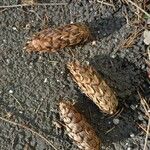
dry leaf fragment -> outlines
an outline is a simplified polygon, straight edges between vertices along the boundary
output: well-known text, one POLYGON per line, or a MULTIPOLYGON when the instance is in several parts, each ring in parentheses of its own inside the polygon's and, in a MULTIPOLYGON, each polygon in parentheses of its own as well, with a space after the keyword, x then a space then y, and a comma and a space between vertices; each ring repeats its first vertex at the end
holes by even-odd
POLYGON ((64 121, 66 129, 68 133, 69 137, 73 139, 78 147, 82 150, 99 150, 100 148, 100 140, 97 136, 91 125, 89 124, 82 114, 79 113, 76 109, 71 102, 61 101, 59 104, 60 118, 64 121))
POLYGON ((90 40, 92 37, 89 28, 84 24, 76 23, 74 24, 68 24, 64 26, 59 27, 54 29, 50 29, 50 28, 44 30, 38 33, 29 41, 27 43, 26 49, 29 53, 31 51, 48 52, 54 52, 58 50, 62 49, 66 47, 69 47, 74 46, 78 44, 82 44, 90 40))
POLYGON ((94 68, 88 65, 83 66, 77 61, 73 61, 75 62, 68 63, 67 66, 71 73, 74 80, 78 85, 83 92, 84 93, 100 108, 103 112, 110 114, 112 114, 116 112, 118 104, 118 101, 113 91, 112 90, 106 83, 100 75, 98 75, 98 74, 94 68))

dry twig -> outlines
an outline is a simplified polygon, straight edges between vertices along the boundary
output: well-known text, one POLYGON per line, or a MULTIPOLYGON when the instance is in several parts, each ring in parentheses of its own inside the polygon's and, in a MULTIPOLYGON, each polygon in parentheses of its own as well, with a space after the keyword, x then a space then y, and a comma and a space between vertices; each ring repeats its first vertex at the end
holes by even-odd
POLYGON ((67 3, 37 3, 33 4, 22 4, 12 5, 8 5, 4 6, 6 5, 0 6, 0 9, 5 8, 14 8, 18 7, 31 6, 58 6, 67 5, 67 3))
POLYGON ((114 126, 111 128, 107 131, 106 131, 105 135, 109 133, 114 129, 115 129, 115 126, 114 126))
POLYGON ((40 134, 32 129, 26 126, 15 122, 2 117, 0 117, 1 120, 15 126, 19 126, 21 128, 26 129, 26 130, 31 132, 33 134, 39 137, 45 141, 47 143, 55 150, 57 150, 57 148, 51 143, 53 142, 48 141, 45 137, 40 134))
POLYGON ((143 9, 135 3, 133 1, 129 0, 125 0, 127 4, 128 2, 134 6, 139 10, 145 14, 146 16, 150 18, 150 14, 143 9))
POLYGON ((105 5, 109 6, 114 7, 114 5, 110 3, 104 2, 103 0, 101 1, 102 0, 97 0, 98 3, 101 3, 101 5, 105 5))
POLYGON ((149 118, 147 128, 145 140, 144 146, 143 150, 146 150, 148 138, 150 129, 150 116, 149 118))
POLYGON ((137 28, 135 32, 134 32, 124 41, 123 42, 121 45, 121 48, 127 48, 132 47, 134 43, 136 38, 142 34, 143 29, 137 30, 137 28))
POLYGON ((144 109, 145 113, 145 114, 149 119, 150 117, 150 111, 149 113, 150 108, 145 99, 141 96, 139 92, 138 93, 138 94, 141 100, 141 103, 144 109))
POLYGON ((141 103, 144 109, 145 113, 145 114, 148 118, 148 123, 146 133, 145 141, 143 150, 146 150, 148 138, 150 130, 150 111, 149 113, 150 109, 150 108, 148 104, 145 99, 141 96, 139 92, 138 93, 138 94, 141 100, 141 103))
POLYGON ((23 110, 24 108, 23 107, 17 98, 12 94, 9 95, 13 98, 14 98, 14 99, 19 105, 23 110))
POLYGON ((146 134, 147 132, 146 130, 142 125, 138 124, 137 124, 139 128, 140 127, 146 134))

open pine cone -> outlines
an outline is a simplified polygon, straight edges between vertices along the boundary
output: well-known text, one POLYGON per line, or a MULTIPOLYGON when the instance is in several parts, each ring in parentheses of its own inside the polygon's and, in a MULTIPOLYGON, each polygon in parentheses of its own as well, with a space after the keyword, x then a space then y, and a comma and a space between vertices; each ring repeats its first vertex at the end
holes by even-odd
POLYGON ((63 48, 68 47, 74 46, 78 44, 83 44, 88 41, 92 39, 92 37, 89 29, 85 24, 75 23, 73 24, 68 24, 64 26, 59 27, 54 29, 46 29, 36 34, 31 40, 27 42, 27 44, 25 48, 28 52, 34 51, 45 52, 54 52, 63 48))
POLYGON ((82 150, 100 150, 100 139, 97 137, 95 132, 92 127, 86 120, 83 115, 78 112, 71 102, 61 101, 59 104, 60 118, 64 121, 66 129, 68 133, 69 137, 73 139, 78 147, 82 150))
POLYGON ((106 83, 103 79, 96 71, 94 68, 88 65, 83 66, 77 61, 73 61, 75 62, 68 63, 67 66, 71 73, 74 80, 78 85, 83 92, 84 93, 99 107, 102 111, 108 114, 112 114, 116 112, 118 104, 118 101, 113 91, 112 90, 106 83))

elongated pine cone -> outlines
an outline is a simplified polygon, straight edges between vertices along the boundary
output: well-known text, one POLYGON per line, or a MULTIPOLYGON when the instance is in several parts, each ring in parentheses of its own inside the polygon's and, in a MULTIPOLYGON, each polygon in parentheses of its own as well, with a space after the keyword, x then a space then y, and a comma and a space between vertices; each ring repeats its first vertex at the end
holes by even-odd
POLYGON ((116 112, 118 104, 118 101, 113 91, 112 90, 106 83, 103 79, 96 71, 94 68, 88 65, 83 66, 77 61, 73 61, 75 62, 68 63, 67 66, 71 73, 74 80, 78 85, 83 92, 84 93, 99 107, 102 111, 108 114, 112 114, 116 112))
POLYGON ((63 121, 64 121, 66 129, 68 133, 69 137, 73 139, 78 147, 82 150, 100 150, 100 140, 97 136, 91 125, 87 122, 83 115, 78 112, 71 102, 62 101, 59 103, 60 117, 63 121))
POLYGON ((58 50, 62 49, 66 47, 69 47, 74 46, 78 44, 82 44, 92 39, 92 37, 89 28, 84 24, 77 23, 73 24, 68 24, 64 26, 59 27, 55 29, 46 29, 36 34, 31 40, 27 42, 27 46, 24 48, 29 52, 33 51, 46 52, 54 52, 58 50))

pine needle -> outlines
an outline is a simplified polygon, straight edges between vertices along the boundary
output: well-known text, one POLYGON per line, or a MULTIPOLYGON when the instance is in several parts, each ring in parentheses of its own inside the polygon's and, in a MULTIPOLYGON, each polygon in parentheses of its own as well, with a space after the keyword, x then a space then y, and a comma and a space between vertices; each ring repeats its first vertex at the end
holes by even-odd
POLYGON ((34 4, 24 4, 10 5, 6 5, 0 6, 0 9, 5 8, 14 8, 18 7, 31 6, 56 6, 67 5, 67 3, 36 3, 34 4))
POLYGON ((145 99, 141 96, 139 92, 138 93, 138 94, 141 100, 141 103, 144 109, 145 113, 145 114, 148 118, 148 123, 146 133, 145 141, 143 150, 146 150, 148 138, 150 130, 150 113, 149 112, 150 108, 148 104, 145 99))
POLYGON ((98 0, 97 1, 97 2, 103 4, 101 5, 105 5, 109 6, 114 7, 114 5, 103 1, 103 0, 102 1, 98 0))
POLYGON ((148 138, 150 129, 150 118, 149 116, 149 121, 148 122, 146 134, 144 146, 143 150, 146 150, 148 138))
POLYGON ((15 122, 2 117, 0 117, 1 120, 15 126, 17 126, 21 128, 26 129, 26 130, 31 132, 33 134, 39 137, 45 141, 47 143, 55 150, 57 150, 57 148, 51 143, 53 142, 48 141, 45 137, 40 134, 32 129, 26 126, 15 122))
POLYGON ((134 2, 130 0, 125 0, 130 3, 137 8, 142 12, 148 17, 150 18, 150 14, 143 9, 135 3, 134 2))

